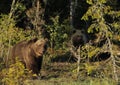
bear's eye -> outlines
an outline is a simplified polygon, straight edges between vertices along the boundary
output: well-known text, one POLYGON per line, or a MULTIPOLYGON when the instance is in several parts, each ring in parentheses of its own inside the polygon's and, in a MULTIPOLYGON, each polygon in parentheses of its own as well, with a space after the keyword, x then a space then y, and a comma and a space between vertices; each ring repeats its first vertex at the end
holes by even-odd
POLYGON ((39 46, 39 47, 43 45, 41 44, 36 45, 39 46))

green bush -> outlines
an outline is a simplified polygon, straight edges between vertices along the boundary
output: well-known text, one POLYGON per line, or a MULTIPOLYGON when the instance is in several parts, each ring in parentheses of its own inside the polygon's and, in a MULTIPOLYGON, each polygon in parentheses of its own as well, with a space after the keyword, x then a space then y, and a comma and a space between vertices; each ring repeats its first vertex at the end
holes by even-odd
POLYGON ((12 46, 17 43, 17 42, 25 39, 29 39, 29 38, 33 37, 34 33, 35 32, 30 30, 26 31, 25 31, 21 29, 16 27, 15 25, 16 23, 13 18, 9 18, 9 16, 7 15, 1 15, 0 18, 1 16, 0 21, 0 47, 1 45, 0 52, 0 57, 3 57, 1 58, 6 57, 7 57, 9 53, 9 51, 11 47, 12 46))
POLYGON ((37 76, 35 75, 34 75, 31 73, 32 72, 27 69, 26 70, 24 66, 16 57, 16 61, 13 65, 12 63, 9 68, 7 68, 3 69, 1 73, 2 77, 2 83, 5 85, 23 85, 25 81, 25 80, 30 79, 34 76, 37 76))
POLYGON ((66 41, 67 41, 70 30, 71 29, 64 25, 65 23, 60 24, 62 23, 59 22, 59 16, 55 16, 57 17, 52 17, 51 20, 52 20, 52 24, 50 25, 46 25, 47 31, 49 32, 50 36, 50 47, 54 49, 58 49, 64 47, 65 40, 66 41))

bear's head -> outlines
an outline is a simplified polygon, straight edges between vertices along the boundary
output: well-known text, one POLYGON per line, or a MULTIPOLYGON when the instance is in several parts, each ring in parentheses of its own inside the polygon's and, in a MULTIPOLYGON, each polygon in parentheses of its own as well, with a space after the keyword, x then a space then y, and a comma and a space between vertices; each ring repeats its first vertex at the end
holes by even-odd
POLYGON ((35 39, 29 41, 30 43, 31 41, 31 43, 30 47, 33 54, 34 55, 37 57, 39 57, 43 56, 43 55, 47 49, 47 44, 48 40, 46 39, 42 39, 44 38, 39 39, 35 38, 35 39))
POLYGON ((87 42, 87 38, 84 31, 80 30, 74 30, 72 35, 71 38, 72 45, 77 48, 80 46, 82 46, 87 42))

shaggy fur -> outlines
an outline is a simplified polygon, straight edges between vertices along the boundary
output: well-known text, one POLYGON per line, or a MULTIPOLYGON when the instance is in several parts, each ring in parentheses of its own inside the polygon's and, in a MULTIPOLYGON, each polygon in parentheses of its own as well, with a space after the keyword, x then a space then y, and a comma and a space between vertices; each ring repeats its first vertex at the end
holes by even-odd
POLYGON ((13 47, 11 50, 10 55, 11 60, 12 58, 12 62, 15 62, 15 58, 18 57, 25 66, 27 69, 32 70, 33 73, 38 74, 39 74, 41 68, 43 55, 47 48, 46 46, 47 42, 47 40, 45 39, 39 39, 39 41, 36 37, 35 39, 32 39, 28 41, 25 40, 18 43, 14 46, 13 47))

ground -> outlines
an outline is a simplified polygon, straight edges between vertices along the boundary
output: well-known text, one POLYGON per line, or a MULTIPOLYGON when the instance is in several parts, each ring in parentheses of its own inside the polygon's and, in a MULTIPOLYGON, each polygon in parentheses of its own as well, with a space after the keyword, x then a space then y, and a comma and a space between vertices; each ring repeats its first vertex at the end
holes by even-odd
MULTIPOLYGON (((116 84, 113 80, 106 78, 107 79, 97 77, 95 78, 96 77, 86 76, 86 78, 84 74, 84 77, 82 74, 81 78, 77 79, 77 76, 75 70, 77 66, 77 64, 75 63, 59 62, 56 62, 52 63, 48 65, 48 63, 45 67, 44 64, 41 71, 42 77, 43 78, 34 80, 28 82, 27 80, 27 82, 31 85, 116 85, 116 84), (30 84, 31 83, 33 84, 30 84)), ((80 73, 81 74, 83 71, 80 72, 80 73)))

